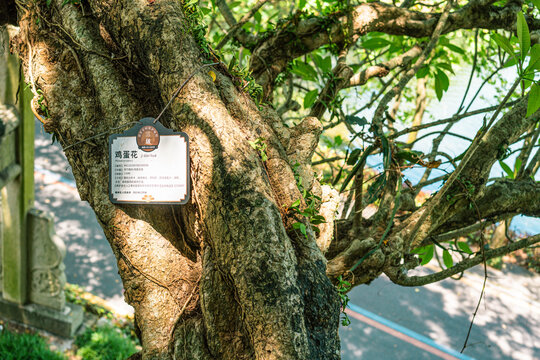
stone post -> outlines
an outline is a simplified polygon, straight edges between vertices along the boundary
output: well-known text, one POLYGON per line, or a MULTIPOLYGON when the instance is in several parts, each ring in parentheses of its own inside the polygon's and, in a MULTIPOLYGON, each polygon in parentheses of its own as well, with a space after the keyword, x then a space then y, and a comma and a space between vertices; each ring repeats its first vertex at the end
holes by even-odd
POLYGON ((23 146, 24 140, 33 138, 33 128, 31 129, 32 135, 27 134, 28 127, 19 123, 17 127, 7 125, 16 123, 16 118, 25 119, 18 115, 15 106, 19 105, 19 109, 24 109, 29 100, 25 93, 20 94, 20 99, 17 99, 17 90, 19 86, 19 68, 18 59, 14 56, 9 54, 7 47, 7 31, 2 31, 1 61, 3 72, 4 83, 0 85, 4 89, 0 92, 4 95, 0 102, 3 106, 2 112, 5 117, 0 121, 4 130, 1 137, 0 152, 4 167, 0 168, 1 172, 7 172, 15 166, 19 166, 20 172, 17 177, 8 182, 1 188, 0 193, 2 200, 3 223, 2 270, 2 292, 5 299, 21 304, 25 303, 27 299, 27 273, 26 218, 26 212, 33 203, 33 185, 30 194, 25 194, 29 181, 28 177, 33 177, 33 146, 23 146), (32 167, 27 166, 32 162, 32 167))
POLYGON ((64 270, 65 244, 54 234, 54 222, 52 216, 33 208, 34 202, 34 117, 29 104, 33 95, 21 79, 18 60, 15 56, 8 54, 6 29, 0 26, 0 225, 1 277, 0 316, 12 320, 23 323, 66 337, 72 337, 83 321, 83 312, 80 306, 66 303, 64 289, 66 279, 64 270))
POLYGON ((65 267, 63 261, 66 254, 65 243, 54 233, 54 220, 51 214, 33 208, 28 214, 28 245, 29 295, 29 302, 45 306, 61 311, 65 309, 65 295, 64 290, 66 279, 64 271, 65 267))

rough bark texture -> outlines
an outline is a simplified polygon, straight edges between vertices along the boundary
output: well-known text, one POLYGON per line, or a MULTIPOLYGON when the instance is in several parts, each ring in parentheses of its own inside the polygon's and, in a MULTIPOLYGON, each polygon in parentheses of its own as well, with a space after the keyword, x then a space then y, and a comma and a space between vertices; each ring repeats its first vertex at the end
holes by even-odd
MULTIPOLYGON (((189 82, 162 121, 167 127, 189 134, 192 180, 191 201, 185 206, 113 206, 108 199, 108 168, 107 137, 103 136, 71 147, 65 152, 73 168, 81 198, 91 203, 117 257, 119 269, 126 289, 126 300, 134 307, 144 349, 143 358, 214 359, 339 359, 339 341, 337 331, 339 304, 337 294, 325 273, 326 261, 311 235, 307 240, 291 232, 283 208, 300 198, 287 153, 287 146, 272 128, 276 115, 271 110, 260 112, 248 96, 235 87, 228 72, 216 66, 217 78, 215 82, 204 72, 199 73, 189 82), (265 165, 248 142, 259 137, 267 138, 269 159, 265 165)), ((57 134, 64 147, 102 132, 107 135, 125 130, 111 130, 146 116, 156 116, 174 91, 204 60, 190 33, 180 2, 115 1, 94 1, 78 6, 61 6, 61 1, 53 1, 51 7, 27 1, 20 10, 21 32, 14 42, 25 64, 27 77, 45 94, 51 118, 46 120, 46 129, 57 134)), ((305 162, 310 159, 309 150, 294 149, 295 156, 305 162)))

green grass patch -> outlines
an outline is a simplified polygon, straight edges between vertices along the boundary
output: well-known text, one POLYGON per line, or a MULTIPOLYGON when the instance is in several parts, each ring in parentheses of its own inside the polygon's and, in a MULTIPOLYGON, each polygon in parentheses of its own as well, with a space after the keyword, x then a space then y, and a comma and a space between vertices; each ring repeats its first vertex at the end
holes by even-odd
POLYGON ((39 335, 26 333, 18 334, 4 330, 0 332, 0 359, 5 360, 67 360, 62 354, 50 350, 48 344, 39 335))
POLYGON ((97 328, 88 329, 82 334, 76 338, 75 343, 78 349, 76 354, 84 360, 124 360, 133 354, 138 351, 135 341, 124 333, 119 329, 109 325, 105 325, 97 328))

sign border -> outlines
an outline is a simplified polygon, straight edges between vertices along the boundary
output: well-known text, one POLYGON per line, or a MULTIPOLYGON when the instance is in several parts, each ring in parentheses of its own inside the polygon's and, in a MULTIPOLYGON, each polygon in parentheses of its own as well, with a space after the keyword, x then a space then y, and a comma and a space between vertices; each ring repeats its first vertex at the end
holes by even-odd
POLYGON ((120 134, 113 134, 108 137, 108 153, 109 157, 108 161, 109 169, 109 185, 108 183, 109 200, 114 204, 126 204, 149 205, 185 205, 190 199, 191 187, 190 168, 189 145, 189 138, 187 134, 183 132, 175 132, 171 129, 169 129, 164 126, 158 121, 154 123, 155 119, 150 117, 145 117, 132 127, 120 134), (112 141, 120 137, 136 137, 139 130, 145 125, 150 125, 155 127, 160 135, 178 135, 183 137, 186 142, 186 178, 187 176, 186 186, 187 186, 185 199, 181 201, 156 202, 152 201, 123 201, 114 199, 112 192, 112 160, 111 151, 112 141))

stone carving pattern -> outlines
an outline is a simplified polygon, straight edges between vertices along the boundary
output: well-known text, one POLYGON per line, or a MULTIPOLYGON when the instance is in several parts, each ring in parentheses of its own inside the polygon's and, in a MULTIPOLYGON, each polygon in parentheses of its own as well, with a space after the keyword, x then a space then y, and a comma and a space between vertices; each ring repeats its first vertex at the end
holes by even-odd
POLYGON ((30 286, 29 297, 31 302, 53 308, 57 310, 63 310, 65 303, 64 287, 66 282, 65 269, 63 262, 66 252, 65 245, 61 239, 54 233, 54 221, 51 215, 40 210, 32 209, 28 215, 28 220, 29 242, 28 246, 29 252, 29 262, 30 286))

